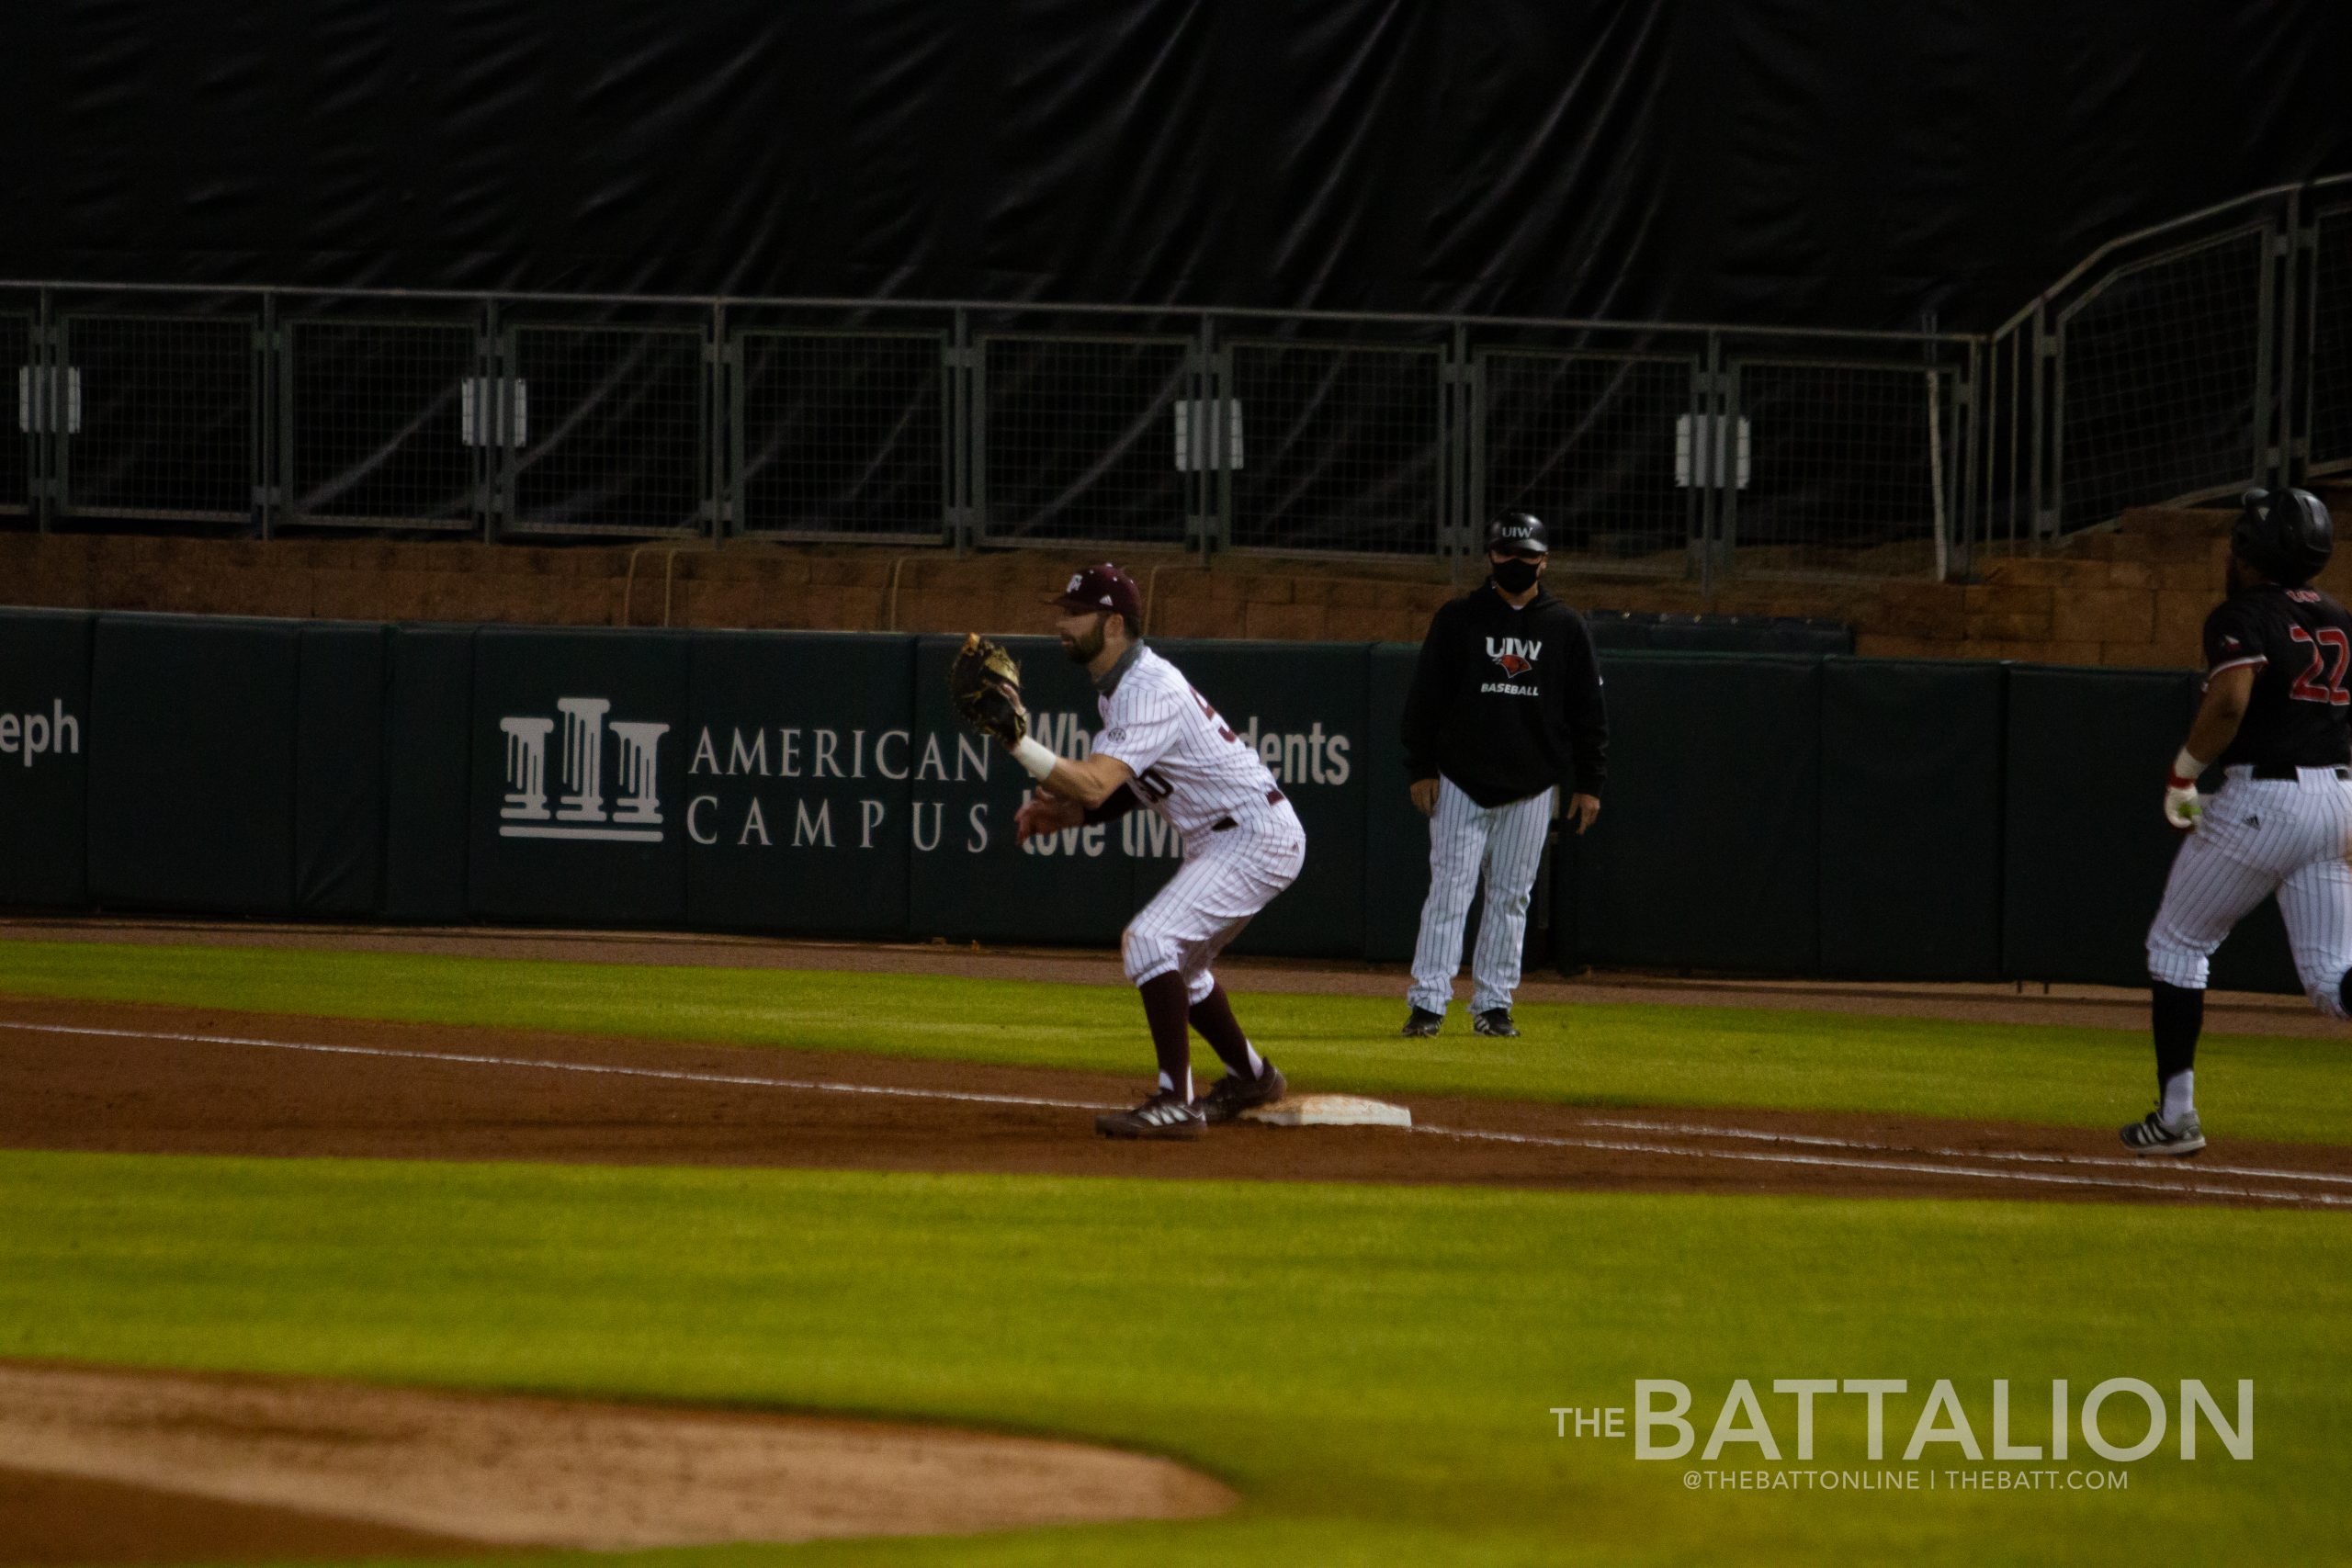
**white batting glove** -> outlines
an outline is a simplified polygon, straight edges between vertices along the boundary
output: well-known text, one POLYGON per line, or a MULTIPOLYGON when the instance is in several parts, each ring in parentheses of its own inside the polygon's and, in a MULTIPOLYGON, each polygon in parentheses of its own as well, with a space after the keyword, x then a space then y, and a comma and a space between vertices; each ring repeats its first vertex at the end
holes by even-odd
POLYGON ((2184 747, 2177 756, 2168 773, 2163 805, 2164 815, 2168 825, 2178 830, 2192 830, 2202 812, 2202 802, 2196 787, 2197 781, 2208 763, 2195 757, 2184 747))

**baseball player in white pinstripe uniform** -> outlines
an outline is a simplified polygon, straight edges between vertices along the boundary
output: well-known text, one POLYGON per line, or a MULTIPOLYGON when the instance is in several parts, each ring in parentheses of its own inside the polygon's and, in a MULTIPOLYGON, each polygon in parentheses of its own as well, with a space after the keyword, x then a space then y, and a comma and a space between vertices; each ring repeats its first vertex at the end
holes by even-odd
POLYGON ((2227 596, 2203 628, 2208 677, 2201 706, 2168 778, 2163 802, 2166 821, 2186 832, 2147 940, 2159 1099, 2154 1111, 2120 1130, 2123 1142, 2140 1155, 2191 1156, 2207 1145, 2194 1103, 2194 1054, 2201 1025, 2209 957, 2241 919, 2276 894, 2305 992, 2323 1014, 2352 1019, 2352 615, 2329 596, 2306 585, 2332 554, 2332 524, 2324 505, 2307 491, 2248 492, 2233 530, 2227 596), (2218 763, 2227 782, 2211 797, 2197 794, 2199 775, 2218 763))
POLYGON ((1526 914, 1562 783, 1573 783, 1568 813, 1581 834, 1597 817, 1605 773, 1606 720, 1598 665, 1581 617, 1540 587, 1549 546, 1544 524, 1527 513, 1498 517, 1488 531, 1489 583, 1439 608, 1425 639, 1404 715, 1403 729, 1412 800, 1430 819, 1430 881, 1415 952, 1405 1036, 1435 1036, 1451 1000, 1471 900, 1483 873, 1486 893, 1480 934, 1472 960, 1474 1031, 1481 1035, 1516 1036, 1510 1006, 1521 976, 1526 914))
POLYGON ((1184 862, 1174 876, 1130 923, 1122 938, 1125 969, 1144 1004, 1159 1067, 1156 1090, 1135 1109, 1097 1118, 1097 1130, 1110 1138, 1183 1138, 1283 1097, 1284 1077, 1258 1053, 1239 1026, 1210 965, 1255 915, 1295 880, 1303 865, 1306 840, 1298 817, 1261 759, 1177 669, 1142 643, 1139 595, 1130 576, 1107 563, 1076 573, 1051 604, 1064 612, 1057 627, 1066 654, 1094 676, 1104 728, 1083 761, 1062 760, 1033 739, 1023 739, 1012 753, 1039 784, 1015 818, 1019 839, 1111 818, 1141 806, 1158 812, 1182 837, 1184 862), (1188 1029, 1197 1031, 1226 1065, 1227 1073, 1204 1096, 1193 1097, 1188 1029))

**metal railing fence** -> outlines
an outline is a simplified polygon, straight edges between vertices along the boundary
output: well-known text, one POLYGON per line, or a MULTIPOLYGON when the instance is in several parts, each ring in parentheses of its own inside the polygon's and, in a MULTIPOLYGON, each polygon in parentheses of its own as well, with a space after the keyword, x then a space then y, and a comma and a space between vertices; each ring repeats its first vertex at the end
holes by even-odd
POLYGON ((1970 548, 2032 548, 2137 506, 2212 500, 2250 485, 2276 486, 2352 468, 2352 175, 2255 193, 2108 243, 2005 323, 1986 342, 1981 496, 1970 548))
POLYGON ((1544 516, 1565 566, 1716 583, 1731 574, 1927 575, 1947 570, 1976 503, 1981 339, 1956 333, 1843 333, 1464 317, 998 304, 0 284, 0 362, 16 370, 18 441, 0 445, 0 525, 59 528, 117 522, 256 535, 338 530, 502 538, 683 537, 1240 550, 1461 560, 1478 554, 1484 518, 1511 509, 1544 516))

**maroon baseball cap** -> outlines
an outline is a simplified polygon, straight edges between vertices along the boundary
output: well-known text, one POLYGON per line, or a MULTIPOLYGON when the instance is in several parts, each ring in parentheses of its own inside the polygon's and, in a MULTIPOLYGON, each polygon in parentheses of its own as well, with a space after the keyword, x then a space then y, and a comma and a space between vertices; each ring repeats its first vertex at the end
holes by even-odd
POLYGON ((1133 579, 1114 564, 1106 562, 1080 570, 1071 576, 1062 592, 1046 601, 1051 605, 1077 612, 1114 611, 1125 615, 1131 629, 1139 630, 1142 617, 1140 594, 1133 579))

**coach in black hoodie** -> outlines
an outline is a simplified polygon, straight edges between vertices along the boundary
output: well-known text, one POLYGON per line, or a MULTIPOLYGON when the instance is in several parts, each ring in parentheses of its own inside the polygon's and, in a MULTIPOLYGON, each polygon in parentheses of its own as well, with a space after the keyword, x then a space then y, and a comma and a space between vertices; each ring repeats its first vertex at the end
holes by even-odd
POLYGON ((1479 941, 1472 958, 1474 1029, 1482 1035, 1515 1036, 1510 1008, 1520 976, 1526 913, 1560 785, 1570 786, 1567 814, 1581 834, 1598 816, 1605 776, 1606 719, 1598 665, 1582 618, 1540 586, 1549 550, 1544 525, 1527 513, 1510 513, 1489 526, 1487 545, 1492 575, 1486 585, 1439 608, 1422 647, 1404 715, 1403 736, 1413 804, 1431 819, 1431 880, 1417 941, 1406 1036, 1438 1033, 1460 963, 1469 903, 1483 871, 1487 888, 1479 941))

